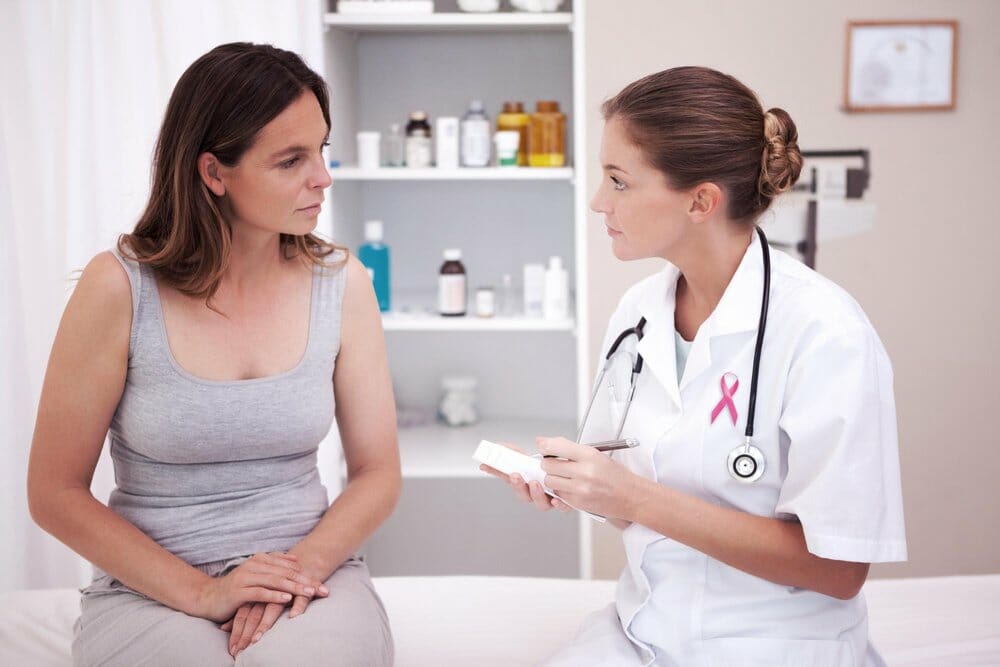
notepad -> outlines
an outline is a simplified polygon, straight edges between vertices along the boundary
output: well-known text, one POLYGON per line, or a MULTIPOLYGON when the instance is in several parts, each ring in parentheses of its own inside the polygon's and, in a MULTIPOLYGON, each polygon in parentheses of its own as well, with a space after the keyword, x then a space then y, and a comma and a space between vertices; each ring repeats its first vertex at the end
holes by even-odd
POLYGON ((517 474, 527 481, 537 481, 548 495, 558 498, 568 505, 601 523, 605 522, 605 517, 575 508, 543 484, 546 474, 541 467, 542 458, 536 456, 530 456, 516 451, 508 447, 486 440, 482 440, 473 455, 473 459, 480 463, 487 465, 506 474, 517 474))

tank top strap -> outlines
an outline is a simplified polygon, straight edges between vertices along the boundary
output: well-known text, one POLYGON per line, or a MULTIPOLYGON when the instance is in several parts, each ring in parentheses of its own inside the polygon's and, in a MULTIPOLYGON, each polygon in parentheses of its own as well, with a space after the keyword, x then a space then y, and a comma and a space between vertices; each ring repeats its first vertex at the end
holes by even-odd
POLYGON ((339 250, 326 258, 327 266, 314 267, 312 299, 311 303, 310 336, 315 338, 320 344, 311 347, 328 360, 339 352, 340 343, 343 299, 346 287, 347 273, 346 261, 348 256, 345 251, 339 250))
POLYGON ((129 346, 129 355, 130 361, 136 353, 140 342, 148 338, 151 312, 155 316, 155 309, 150 308, 151 300, 154 295, 151 291, 157 289, 151 273, 152 269, 147 265, 139 262, 126 246, 123 252, 116 244, 110 251, 123 267, 130 281, 132 300, 132 319, 129 346))

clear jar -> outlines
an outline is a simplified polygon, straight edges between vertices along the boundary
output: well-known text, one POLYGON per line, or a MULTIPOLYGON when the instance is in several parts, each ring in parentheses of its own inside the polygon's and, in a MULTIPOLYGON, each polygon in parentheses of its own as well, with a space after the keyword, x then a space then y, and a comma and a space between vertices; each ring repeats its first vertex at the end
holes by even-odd
POLYGON ((389 133, 385 135, 384 142, 385 164, 390 167, 401 167, 405 165, 405 139, 400 124, 391 124, 389 133))
POLYGON ((442 398, 439 408, 439 414, 442 420, 450 426, 462 426, 474 424, 478 421, 476 388, 478 383, 476 378, 471 376, 447 376, 442 378, 442 398))

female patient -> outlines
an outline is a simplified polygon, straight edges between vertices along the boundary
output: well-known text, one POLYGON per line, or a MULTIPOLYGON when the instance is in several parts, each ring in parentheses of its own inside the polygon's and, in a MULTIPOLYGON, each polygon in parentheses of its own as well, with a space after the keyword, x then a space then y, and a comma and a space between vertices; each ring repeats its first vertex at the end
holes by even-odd
POLYGON ((379 315, 370 280, 358 261, 312 234, 329 179, 322 153, 331 125, 325 83, 294 54, 268 46, 240 43, 220 46, 199 59, 182 75, 169 102, 156 148, 150 200, 134 231, 88 264, 66 309, 53 346, 40 403, 29 466, 29 504, 37 523, 97 566, 95 581, 83 593, 72 654, 77 665, 240 665, 263 664, 391 664, 393 649, 386 613, 355 550, 391 512, 399 495, 400 475, 393 400, 379 315), (348 471, 347 486, 330 506, 316 468, 317 447, 336 417, 348 471), (88 487, 108 430, 117 483, 107 507, 93 497, 88 487))

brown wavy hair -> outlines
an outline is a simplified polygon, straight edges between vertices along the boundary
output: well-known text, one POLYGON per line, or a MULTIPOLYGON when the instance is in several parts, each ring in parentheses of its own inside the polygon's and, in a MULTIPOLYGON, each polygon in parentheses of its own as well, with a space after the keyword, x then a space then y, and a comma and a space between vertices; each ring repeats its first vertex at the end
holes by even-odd
POLYGON ((797 128, 788 113, 778 107, 764 111, 755 93, 732 76, 705 67, 678 67, 655 73, 634 82, 602 105, 604 119, 620 118, 624 123, 627 135, 642 152, 649 163, 663 173, 673 188, 686 189, 705 182, 714 182, 724 189, 728 197, 727 215, 733 220, 754 222, 769 207, 774 197, 792 187, 799 177, 803 160, 798 145, 797 128))
MULTIPOLYGON (((194 62, 181 76, 169 100, 154 152, 150 198, 132 233, 119 236, 118 250, 154 268, 158 276, 184 294, 211 301, 228 266, 231 248, 231 227, 219 208, 218 199, 201 180, 196 163, 200 154, 210 152, 226 166, 235 165, 254 142, 260 130, 305 92, 310 90, 319 102, 328 131, 330 127, 329 98, 325 81, 296 54, 270 45, 232 43, 218 46, 194 62)), ((280 247, 285 258, 299 257, 308 264, 329 267, 344 264, 347 250, 310 233, 303 236, 280 234, 280 247), (325 259, 337 251, 344 251, 344 259, 332 264, 325 259)))

